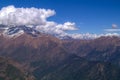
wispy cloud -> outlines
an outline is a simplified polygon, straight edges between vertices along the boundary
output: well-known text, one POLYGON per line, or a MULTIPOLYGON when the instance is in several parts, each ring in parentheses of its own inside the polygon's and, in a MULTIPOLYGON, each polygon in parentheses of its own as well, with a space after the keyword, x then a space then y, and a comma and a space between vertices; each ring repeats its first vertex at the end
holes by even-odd
POLYGON ((112 24, 112 28, 106 29, 104 29, 104 31, 109 32, 120 32, 120 30, 116 24, 112 24))
POLYGON ((115 24, 112 24, 112 28, 115 29, 119 27, 115 24))
POLYGON ((106 29, 103 31, 112 32, 120 32, 120 29, 106 29))

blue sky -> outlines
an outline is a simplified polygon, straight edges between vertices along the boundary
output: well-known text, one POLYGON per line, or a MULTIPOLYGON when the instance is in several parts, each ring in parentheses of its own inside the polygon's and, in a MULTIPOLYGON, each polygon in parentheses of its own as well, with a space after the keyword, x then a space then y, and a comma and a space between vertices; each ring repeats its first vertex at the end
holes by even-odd
POLYGON ((55 21, 59 23, 63 23, 67 21, 73 22, 77 23, 75 24, 81 29, 79 30, 74 32, 81 33, 88 33, 86 32, 99 34, 101 33, 105 33, 104 29, 108 29, 111 28, 112 24, 116 24, 118 27, 119 29, 120 25, 120 1, 118 0, 0 0, 0 8, 10 5, 14 5, 16 7, 34 7, 39 8, 52 9, 56 11, 56 15, 48 19, 54 21, 55 21))

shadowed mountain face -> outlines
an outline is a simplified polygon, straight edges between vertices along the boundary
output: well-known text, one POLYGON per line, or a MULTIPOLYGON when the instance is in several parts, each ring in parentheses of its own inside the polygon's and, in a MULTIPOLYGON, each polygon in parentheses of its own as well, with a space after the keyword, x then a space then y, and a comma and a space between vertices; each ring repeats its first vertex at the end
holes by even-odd
POLYGON ((31 75, 27 75, 29 74, 25 73, 24 69, 22 69, 20 68, 20 64, 19 64, 16 62, 12 61, 12 60, 1 57, 0 58, 0 80, 35 80, 33 76, 31 75))
POLYGON ((53 72, 48 74, 41 79, 43 80, 119 80, 120 73, 120 69, 118 67, 114 66, 109 63, 95 62, 90 62, 83 59, 74 57, 74 58, 71 59, 64 63, 64 65, 62 65, 53 72))
MULTIPOLYGON (((119 80, 120 78, 120 67, 116 65, 115 66, 115 62, 117 65, 119 62, 119 41, 120 39, 116 37, 103 37, 93 40, 61 40, 57 38, 50 35, 42 34, 38 34, 38 36, 36 37, 25 33, 21 35, 16 37, 9 38, 2 35, 0 37, 0 56, 8 57, 11 58, 21 65, 18 65, 20 69, 24 69, 24 71, 28 73, 32 73, 37 80, 119 80)), ((14 61, 13 63, 15 65, 16 65, 14 61)))
POLYGON ((68 42, 64 41, 64 45, 69 53, 70 52, 71 52, 81 57, 83 57, 89 60, 98 61, 105 61, 114 63, 120 65, 120 57, 119 59, 120 55, 120 38, 116 37, 102 37, 97 39, 91 40, 79 40, 75 41, 74 39, 74 41, 70 41, 68 42))

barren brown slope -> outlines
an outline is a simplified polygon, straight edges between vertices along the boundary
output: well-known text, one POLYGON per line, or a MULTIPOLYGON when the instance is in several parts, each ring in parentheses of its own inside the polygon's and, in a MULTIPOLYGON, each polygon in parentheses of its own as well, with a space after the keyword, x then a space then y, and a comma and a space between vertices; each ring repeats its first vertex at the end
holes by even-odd
POLYGON ((62 41, 59 39, 50 35, 43 34, 38 37, 34 37, 30 35, 26 34, 24 34, 18 37, 13 38, 9 38, 1 37, 0 54, 0 55, 4 56, 11 57, 16 60, 22 62, 29 62, 42 59, 46 59, 44 60, 48 63, 51 62, 55 64, 55 63, 59 63, 62 60, 68 55, 63 46, 62 45, 62 41))
POLYGON ((120 60, 120 38, 118 37, 112 36, 114 37, 102 37, 92 40, 76 40, 64 42, 64 45, 67 51, 69 51, 81 57, 83 57, 89 60, 98 61, 103 61, 107 62, 106 61, 119 64, 120 60))
POLYGON ((28 74, 27 75, 27 71, 26 73, 23 68, 20 68, 20 64, 10 59, 5 58, 1 57, 0 58, 0 80, 35 80, 35 79, 32 75, 28 74))

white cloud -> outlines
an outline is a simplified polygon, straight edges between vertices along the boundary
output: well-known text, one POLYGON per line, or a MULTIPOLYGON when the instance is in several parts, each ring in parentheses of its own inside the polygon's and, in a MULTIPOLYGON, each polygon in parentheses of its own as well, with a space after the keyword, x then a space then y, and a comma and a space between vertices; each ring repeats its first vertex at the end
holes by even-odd
POLYGON ((116 24, 112 24, 112 28, 115 29, 118 27, 116 24))
MULTIPOLYGON (((49 21, 46 19, 54 15, 55 15, 56 12, 53 10, 49 9, 33 8, 35 7, 29 8, 17 8, 12 5, 11 6, 3 7, 0 11, 0 24, 8 26, 6 27, 9 27, 5 29, 9 29, 8 28, 11 27, 11 25, 15 27, 16 26, 20 26, 24 25, 28 27, 33 27, 38 31, 50 34, 59 36, 63 37, 65 36, 69 36, 76 39, 90 39, 88 38, 92 39, 97 38, 101 36, 103 35, 92 34, 88 33, 84 34, 74 34, 76 33, 70 34, 65 31, 74 30, 78 30, 75 23, 73 22, 66 22, 62 24, 59 24, 54 21, 49 21)), ((118 31, 118 29, 106 29, 106 31, 118 31)), ((113 23, 112 27, 115 28, 118 26, 114 24, 113 23)), ((109 34, 109 36, 113 35, 111 34, 109 34)), ((107 36, 108 34, 104 35, 107 36)))
POLYGON ((108 33, 104 34, 100 34, 99 36, 101 37, 102 36, 116 36, 120 37, 120 33, 119 35, 120 30, 116 24, 112 24, 112 28, 108 29, 104 29, 104 31, 108 33))
POLYGON ((116 24, 112 24, 112 28, 108 29, 104 29, 104 31, 109 32, 120 32, 120 30, 116 24))
POLYGON ((110 32, 120 32, 120 29, 105 29, 105 31, 110 32))
POLYGON ((84 34, 71 34, 70 36, 75 39, 94 39, 99 37, 99 35, 95 34, 86 33, 84 34))
POLYGON ((118 33, 108 33, 103 36, 120 36, 118 33))
POLYGON ((107 37, 108 35, 109 37, 116 36, 120 37, 120 35, 117 33, 112 33, 100 34, 94 34, 86 33, 84 34, 67 34, 70 36, 75 39, 93 39, 98 38, 103 36, 107 37))
POLYGON ((13 6, 7 6, 9 7, 5 7, 0 10, 0 24, 7 25, 13 25, 17 26, 22 25, 40 25, 45 24, 46 20, 46 18, 47 18, 55 14, 55 12, 56 11, 52 10, 47 9, 49 10, 44 9, 30 8, 16 8, 13 6))
POLYGON ((5 7, 0 10, 0 24, 6 25, 8 26, 15 25, 13 26, 18 26, 25 25, 29 27, 34 27, 41 32, 43 32, 53 34, 66 34, 65 30, 66 31, 71 30, 77 30, 76 25, 75 27, 75 23, 67 22, 66 22, 63 24, 59 24, 53 21, 47 21, 47 18, 52 16, 55 15, 55 11, 54 10, 46 9, 48 10, 44 9, 32 8, 15 8, 12 4, 11 6, 5 7))
POLYGON ((63 24, 56 24, 58 23, 48 21, 48 23, 47 21, 45 25, 40 25, 36 26, 36 29, 42 32, 42 31, 46 33, 52 34, 56 34, 63 35, 64 34, 65 36, 66 32, 65 31, 73 30, 77 30, 76 26, 75 28, 75 23, 67 22, 66 22, 63 24))

